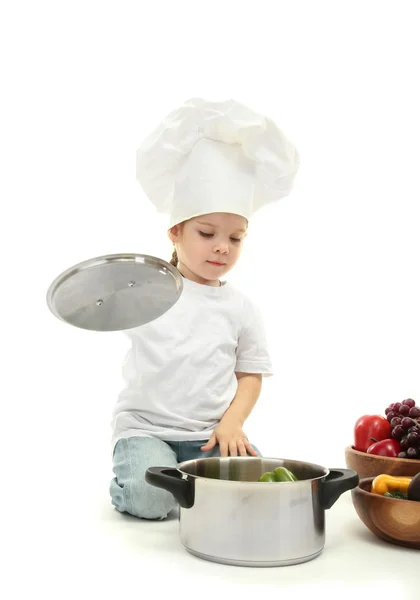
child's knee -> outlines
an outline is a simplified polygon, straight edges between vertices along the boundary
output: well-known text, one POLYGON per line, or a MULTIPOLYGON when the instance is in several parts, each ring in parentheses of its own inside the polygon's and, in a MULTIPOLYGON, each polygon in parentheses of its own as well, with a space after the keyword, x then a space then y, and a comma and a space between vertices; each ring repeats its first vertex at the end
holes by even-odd
POLYGON ((123 438, 117 443, 114 453, 114 472, 116 476, 111 482, 110 491, 113 505, 121 512, 126 512, 140 518, 149 519, 165 519, 171 510, 176 507, 176 502, 173 496, 167 491, 148 484, 145 480, 145 473, 148 467, 155 465, 164 465, 176 467, 177 463, 177 457, 173 450, 163 441, 146 437, 123 438))
POLYGON ((165 490, 158 488, 149 484, 144 479, 133 482, 130 491, 133 514, 141 518, 150 519, 162 519, 166 518, 171 510, 175 508, 176 504, 175 500, 172 494, 165 490))
POLYGON ((144 479, 138 478, 131 478, 125 482, 123 486, 119 485, 115 477, 111 482, 110 491, 113 505, 121 512, 127 512, 136 517, 147 519, 163 519, 167 517, 170 511, 176 507, 176 503, 174 497, 167 491, 150 485, 144 479))

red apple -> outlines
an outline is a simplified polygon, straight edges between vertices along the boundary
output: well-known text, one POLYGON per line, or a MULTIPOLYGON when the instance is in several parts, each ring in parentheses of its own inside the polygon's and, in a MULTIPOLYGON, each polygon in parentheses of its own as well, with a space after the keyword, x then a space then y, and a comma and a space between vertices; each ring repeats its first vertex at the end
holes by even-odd
POLYGON ((376 415, 362 415, 356 422, 354 429, 354 449, 364 452, 371 446, 374 441, 380 441, 390 437, 391 427, 387 419, 381 415, 374 414, 376 415))

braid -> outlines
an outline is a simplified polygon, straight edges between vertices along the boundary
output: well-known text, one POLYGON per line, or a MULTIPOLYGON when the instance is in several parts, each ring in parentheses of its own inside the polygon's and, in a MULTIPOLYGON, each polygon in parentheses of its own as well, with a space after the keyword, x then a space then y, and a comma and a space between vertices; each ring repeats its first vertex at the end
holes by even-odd
POLYGON ((176 267, 177 267, 178 263, 178 257, 177 252, 175 247, 174 249, 171 260, 170 259, 170 264, 171 264, 176 267))

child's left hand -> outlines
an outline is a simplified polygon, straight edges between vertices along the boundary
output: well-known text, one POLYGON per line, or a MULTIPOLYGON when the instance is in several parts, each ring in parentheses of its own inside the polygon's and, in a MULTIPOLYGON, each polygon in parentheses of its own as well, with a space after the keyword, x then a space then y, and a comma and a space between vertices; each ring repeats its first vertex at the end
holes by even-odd
POLYGON ((243 430, 239 425, 235 425, 231 423, 222 421, 214 430, 207 444, 201 447, 201 451, 205 452, 210 450, 219 444, 220 450, 220 456, 247 456, 247 454, 254 456, 259 456, 248 440, 243 430))

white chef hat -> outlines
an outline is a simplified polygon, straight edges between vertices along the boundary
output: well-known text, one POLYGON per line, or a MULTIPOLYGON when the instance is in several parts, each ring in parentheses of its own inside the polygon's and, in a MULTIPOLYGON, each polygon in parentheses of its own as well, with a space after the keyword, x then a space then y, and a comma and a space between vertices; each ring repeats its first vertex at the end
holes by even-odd
POLYGON ((158 211, 169 215, 168 228, 194 217, 215 212, 234 213, 249 218, 264 205, 276 201, 289 194, 299 165, 299 156, 295 148, 273 121, 232 100, 221 102, 212 102, 194 98, 169 114, 163 121, 145 140, 137 151, 137 179, 146 194, 158 211))

